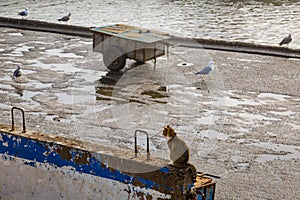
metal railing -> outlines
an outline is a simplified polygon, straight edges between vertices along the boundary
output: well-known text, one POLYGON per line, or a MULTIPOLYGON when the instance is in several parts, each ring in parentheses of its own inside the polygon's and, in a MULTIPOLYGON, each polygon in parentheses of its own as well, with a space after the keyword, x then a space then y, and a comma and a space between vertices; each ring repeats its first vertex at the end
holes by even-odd
POLYGON ((25 133, 26 131, 25 121, 25 117, 24 110, 20 108, 16 107, 12 107, 11 111, 12 121, 12 127, 11 131, 14 131, 14 110, 16 109, 21 111, 22 113, 23 125, 23 129, 22 133, 25 133))
POLYGON ((147 138, 147 148, 146 146, 147 150, 146 148, 147 155, 147 159, 151 158, 150 157, 149 141, 149 136, 147 132, 142 130, 136 130, 134 134, 135 148, 135 156, 137 157, 138 150, 137 145, 137 133, 140 132, 145 134, 147 138))

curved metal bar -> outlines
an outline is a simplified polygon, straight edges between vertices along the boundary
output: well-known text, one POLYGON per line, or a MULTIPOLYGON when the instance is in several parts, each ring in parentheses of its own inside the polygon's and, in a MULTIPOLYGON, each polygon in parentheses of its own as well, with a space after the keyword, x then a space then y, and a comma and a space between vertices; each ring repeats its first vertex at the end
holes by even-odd
POLYGON ((140 132, 146 134, 147 138, 147 151, 148 159, 150 154, 149 143, 149 136, 147 132, 142 130, 136 130, 134 134, 135 146, 135 152, 136 156, 138 152, 137 145, 137 133, 140 132))
POLYGON ((25 121, 25 117, 24 110, 20 108, 16 107, 12 107, 11 111, 12 121, 12 129, 10 130, 14 131, 14 112, 12 112, 16 109, 21 111, 22 112, 23 124, 23 129, 22 133, 25 133, 26 131, 25 121))

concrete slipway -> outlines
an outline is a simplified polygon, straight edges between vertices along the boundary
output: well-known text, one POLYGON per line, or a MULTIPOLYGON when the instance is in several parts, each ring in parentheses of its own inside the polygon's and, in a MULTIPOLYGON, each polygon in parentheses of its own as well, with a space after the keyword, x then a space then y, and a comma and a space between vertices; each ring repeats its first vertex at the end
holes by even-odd
MULTIPOLYGON (((199 170, 222 177, 217 184, 216 199, 297 199, 299 195, 300 153, 300 95, 300 72, 299 68, 300 60, 295 56, 274 56, 258 54, 254 52, 241 53, 202 46, 192 40, 187 41, 201 48, 188 48, 181 42, 170 48, 170 55, 158 59, 155 71, 151 62, 138 66, 133 62, 128 62, 125 70, 120 73, 109 73, 102 62, 102 55, 91 51, 92 39, 75 36, 2 27, 0 33, 0 58, 1 62, 0 75, 0 86, 1 124, 11 124, 10 110, 12 106, 22 107, 26 112, 27 128, 51 134, 107 146, 128 151, 133 150, 133 134, 136 129, 146 130, 150 135, 150 148, 151 156, 168 160, 168 148, 165 141, 161 136, 161 128, 167 124, 171 124, 182 138, 186 140, 191 150, 191 161, 199 170), (194 75, 210 60, 215 60, 217 68, 213 74, 204 80, 194 75), (12 79, 12 71, 20 64, 23 68, 23 76, 16 81, 12 79)), ((141 138, 140 147, 142 155, 145 148, 143 142, 145 138, 141 138)))

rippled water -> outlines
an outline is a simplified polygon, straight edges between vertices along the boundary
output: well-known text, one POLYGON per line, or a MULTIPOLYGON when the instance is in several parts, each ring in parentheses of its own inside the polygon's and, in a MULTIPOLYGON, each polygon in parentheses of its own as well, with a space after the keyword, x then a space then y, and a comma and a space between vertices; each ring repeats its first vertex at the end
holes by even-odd
POLYGON ((222 0, 218 1, 214 0, 152 0, 85 0, 83 1, 77 0, 7 0, 0 3, 0 16, 7 17, 20 18, 17 13, 27 7, 29 11, 28 19, 35 19, 51 22, 58 22, 57 19, 71 12, 72 14, 70 21, 66 24, 85 26, 99 26, 117 23, 122 23, 166 31, 170 33, 185 36, 201 38, 210 38, 222 40, 239 41, 254 43, 273 45, 277 46, 281 39, 288 34, 291 33, 294 40, 289 46, 291 48, 300 48, 300 42, 296 40, 300 37, 300 29, 299 25, 300 17, 300 1, 296 0, 265 0, 261 1, 231 0, 222 0))

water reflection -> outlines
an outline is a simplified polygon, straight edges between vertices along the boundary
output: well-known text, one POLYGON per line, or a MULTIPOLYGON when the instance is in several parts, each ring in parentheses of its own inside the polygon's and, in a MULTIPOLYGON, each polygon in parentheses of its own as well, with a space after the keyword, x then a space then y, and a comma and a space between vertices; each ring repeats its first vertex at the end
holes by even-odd
POLYGON ((21 96, 19 97, 22 97, 24 93, 24 90, 20 88, 16 88, 15 92, 19 95, 21 96))
MULTIPOLYGON (((166 104, 167 102, 165 98, 169 97, 167 90, 167 86, 156 83, 148 83, 145 79, 142 84, 139 81, 135 82, 126 82, 119 81, 124 74, 124 72, 117 72, 109 71, 106 75, 99 79, 97 86, 95 87, 96 95, 96 100, 103 101, 114 101, 120 104, 133 102, 143 104, 159 103, 166 104)), ((137 64, 133 64, 132 66, 137 66, 141 63, 137 64)), ((134 76, 131 80, 135 80, 134 76)))
POLYGON ((112 96, 113 96, 113 89, 114 89, 113 87, 97 86, 96 89, 96 93, 100 95, 96 95, 96 100, 105 101, 110 101, 112 96))
POLYGON ((105 101, 109 101, 112 99, 114 87, 122 76, 123 74, 123 72, 119 71, 120 72, 110 71, 106 74, 106 75, 100 78, 96 87, 95 88, 96 96, 96 100, 105 101))
POLYGON ((117 72, 113 71, 109 71, 107 74, 99 79, 99 83, 106 85, 116 85, 116 84, 121 77, 122 77, 123 73, 124 72, 119 71, 117 72))

